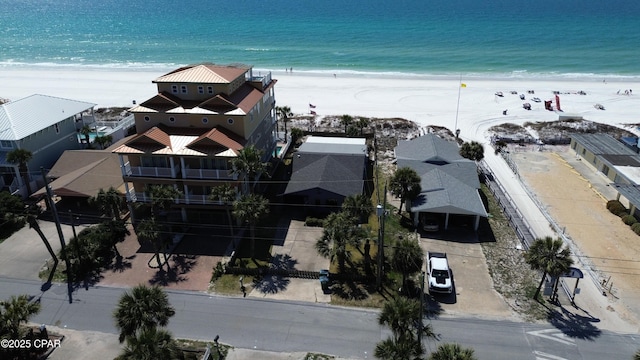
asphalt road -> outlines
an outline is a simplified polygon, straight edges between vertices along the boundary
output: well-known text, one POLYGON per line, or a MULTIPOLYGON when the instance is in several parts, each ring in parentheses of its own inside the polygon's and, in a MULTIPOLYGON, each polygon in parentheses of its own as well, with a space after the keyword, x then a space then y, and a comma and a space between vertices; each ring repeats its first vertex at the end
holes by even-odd
MULTIPOLYGON (((377 312, 372 310, 336 307, 320 304, 215 296, 204 293, 169 291, 170 302, 176 309, 176 314, 170 321, 169 328, 175 337, 210 340, 218 334, 221 341, 239 348, 244 348, 282 352, 311 351, 332 354, 343 357, 366 359, 371 358, 376 343, 390 334, 389 330, 377 325, 377 312)), ((627 335, 597 330, 597 324, 577 320, 572 323, 560 323, 555 326, 466 318, 442 317, 438 319, 426 319, 440 336, 440 342, 455 342, 474 348, 478 359, 546 359, 550 360, 575 359, 630 359, 640 346, 640 338, 636 335, 627 335)), ((45 292, 41 292, 41 282, 0 278, 0 300, 16 294, 28 294, 40 299, 42 310, 32 321, 72 329, 116 333, 112 313, 119 298, 125 290, 120 288, 98 287, 76 290, 73 303, 69 304, 64 284, 55 284, 45 292)), ((434 350, 438 342, 428 341, 427 347, 434 350)))

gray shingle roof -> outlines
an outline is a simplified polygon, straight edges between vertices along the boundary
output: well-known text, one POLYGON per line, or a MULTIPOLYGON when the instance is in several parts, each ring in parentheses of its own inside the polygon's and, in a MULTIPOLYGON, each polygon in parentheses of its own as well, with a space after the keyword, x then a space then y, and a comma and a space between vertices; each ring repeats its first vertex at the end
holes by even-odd
POLYGON ((43 95, 36 94, 25 98, 0 105, 0 140, 14 141, 22 139, 30 135, 55 124, 74 115, 81 113, 96 106, 96 104, 85 102, 43 95))
POLYGON ((455 142, 445 140, 433 134, 426 134, 426 135, 406 141, 399 141, 395 151, 396 158, 399 160, 403 159, 418 160, 437 163, 440 162, 445 162, 449 163, 459 161, 470 161, 462 157, 459 153, 459 148, 455 142))
POLYGON ((444 140, 431 133, 408 141, 401 141, 395 149, 398 168, 407 167, 414 169, 421 178, 422 193, 411 203, 411 212, 431 212, 487 216, 486 212, 478 191, 480 187, 476 164, 472 161, 459 155, 459 149, 456 143, 444 140))
POLYGON ((628 155, 637 156, 638 154, 628 147, 608 134, 570 134, 570 137, 583 146, 590 152, 596 155, 601 155, 605 154, 612 155, 628 155))
POLYGON ((361 194, 364 184, 363 176, 365 163, 365 159, 364 154, 360 155, 353 155, 331 154, 298 152, 293 159, 293 168, 292 175, 284 194, 288 195, 317 188, 344 196, 361 194))

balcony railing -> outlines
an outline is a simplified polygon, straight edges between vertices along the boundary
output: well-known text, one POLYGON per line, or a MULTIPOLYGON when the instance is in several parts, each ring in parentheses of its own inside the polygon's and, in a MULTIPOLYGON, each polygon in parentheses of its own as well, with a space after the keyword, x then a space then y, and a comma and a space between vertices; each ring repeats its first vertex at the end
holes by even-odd
POLYGON ((179 203, 188 204, 202 205, 206 205, 221 204, 221 202, 220 201, 212 200, 209 199, 209 195, 195 194, 188 194, 178 199, 179 203))
POLYGON ((172 177, 171 168, 163 167, 145 167, 131 166, 128 161, 124 166, 124 172, 126 176, 141 177, 172 177))
POLYGON ((191 169, 187 168, 185 171, 185 178, 196 179, 229 179, 233 178, 230 170, 224 169, 191 169))

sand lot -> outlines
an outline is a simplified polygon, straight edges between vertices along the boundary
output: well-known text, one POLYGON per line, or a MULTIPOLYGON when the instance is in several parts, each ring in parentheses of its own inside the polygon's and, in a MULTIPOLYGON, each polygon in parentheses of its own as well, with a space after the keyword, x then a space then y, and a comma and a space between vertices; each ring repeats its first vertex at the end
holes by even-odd
MULTIPOLYGON (((607 294, 609 301, 608 311, 616 311, 626 322, 638 324, 640 310, 640 237, 636 234, 616 216, 610 213, 606 208, 606 200, 616 199, 616 192, 607 185, 610 181, 587 164, 577 159, 575 153, 567 146, 548 148, 540 152, 533 148, 527 148, 516 151, 512 147, 511 156, 518 166, 520 176, 522 180, 536 196, 559 226, 571 240, 576 260, 576 266, 582 269, 592 269, 600 282, 606 281, 605 285, 607 289, 611 286, 611 292, 607 294)), ((580 301, 579 294, 576 301, 580 301)))

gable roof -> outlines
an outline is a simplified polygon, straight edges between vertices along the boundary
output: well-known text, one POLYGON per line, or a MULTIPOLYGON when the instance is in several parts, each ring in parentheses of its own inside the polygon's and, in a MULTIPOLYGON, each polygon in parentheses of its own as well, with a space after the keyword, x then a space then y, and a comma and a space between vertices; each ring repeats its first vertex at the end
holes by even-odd
POLYGON ((160 125, 151 128, 144 133, 134 136, 113 150, 114 153, 129 154, 141 154, 203 156, 212 156, 233 157, 237 156, 239 150, 243 149, 246 141, 228 130, 220 127, 216 127, 212 129, 200 128, 191 128, 171 127, 160 125))
POLYGON ((37 94, 25 98, 0 105, 0 140, 14 141, 19 140, 55 124, 77 114, 93 108, 97 104, 37 94))
POLYGON ((231 82, 248 71, 251 67, 243 66, 226 66, 211 64, 199 64, 195 65, 190 65, 177 69, 154 80, 153 83, 162 83, 166 82, 177 83, 220 83, 227 84, 231 82))
POLYGON ((314 189, 320 189, 340 195, 345 196, 356 195, 361 194, 364 186, 364 181, 363 177, 365 164, 364 154, 358 155, 331 154, 298 152, 293 161, 293 169, 291 178, 284 193, 285 195, 289 195, 314 189))

